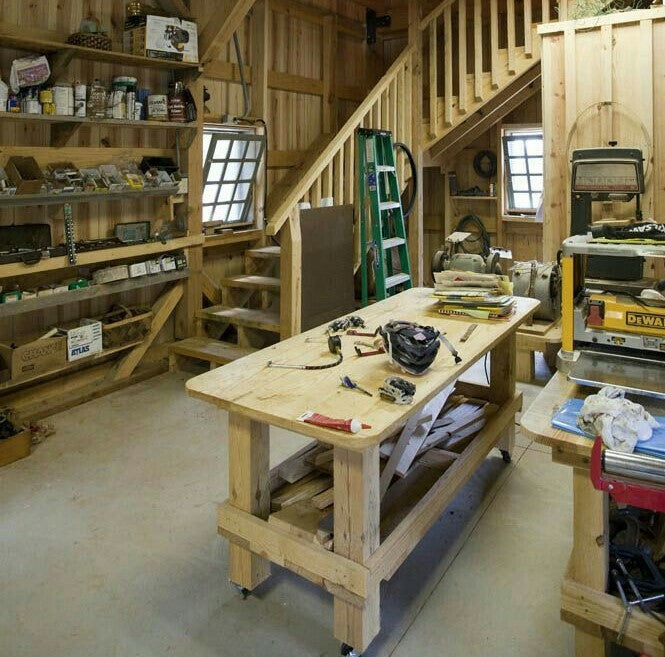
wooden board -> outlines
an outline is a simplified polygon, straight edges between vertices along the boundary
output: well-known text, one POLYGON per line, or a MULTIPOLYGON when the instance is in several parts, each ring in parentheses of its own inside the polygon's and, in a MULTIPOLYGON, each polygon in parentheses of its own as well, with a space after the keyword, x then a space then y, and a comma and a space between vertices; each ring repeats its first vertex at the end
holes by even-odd
MULTIPOLYGON (((340 368, 311 371, 269 368, 267 362, 318 364, 329 362, 331 357, 326 345, 306 342, 307 338, 323 338, 326 327, 319 327, 210 372, 191 379, 187 383, 188 394, 214 403, 223 408, 240 411, 258 420, 316 438, 328 443, 358 450, 380 442, 392 434, 425 403, 462 374, 483 354, 516 330, 520 323, 532 312, 538 302, 530 299, 518 299, 516 312, 509 320, 497 322, 483 321, 481 330, 476 330, 466 343, 458 342, 470 323, 464 319, 445 318, 435 312, 436 304, 428 288, 414 288, 359 311, 369 327, 375 327, 395 318, 402 317, 443 330, 451 342, 457 346, 462 362, 456 366, 447 350, 442 347, 432 367, 423 377, 410 377, 418 386, 413 406, 393 405, 376 395, 369 397, 348 391, 339 385, 340 368), (297 417, 308 409, 334 417, 356 417, 372 426, 354 435, 315 426, 297 421, 297 417)), ((394 373, 385 356, 358 358, 353 356, 353 338, 343 338, 344 373, 370 390, 376 390, 386 377, 394 373)))

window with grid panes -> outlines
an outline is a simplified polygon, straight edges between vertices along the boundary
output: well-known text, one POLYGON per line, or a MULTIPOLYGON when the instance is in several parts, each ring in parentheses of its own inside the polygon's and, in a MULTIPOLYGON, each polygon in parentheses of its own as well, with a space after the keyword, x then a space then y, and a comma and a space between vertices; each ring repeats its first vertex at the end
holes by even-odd
POLYGON ((543 134, 542 129, 503 130, 503 144, 505 195, 505 209, 508 214, 535 214, 539 205, 543 190, 543 134))
POLYGON ((265 146, 265 137, 252 132, 205 126, 203 136, 203 176, 202 219, 205 224, 225 224, 237 226, 254 223, 253 189, 265 146))

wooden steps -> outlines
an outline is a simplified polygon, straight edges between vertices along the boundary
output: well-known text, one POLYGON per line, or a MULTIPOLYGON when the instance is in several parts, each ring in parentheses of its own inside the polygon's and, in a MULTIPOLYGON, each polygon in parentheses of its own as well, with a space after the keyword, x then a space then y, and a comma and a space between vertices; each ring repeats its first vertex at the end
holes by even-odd
POLYGON ((181 356, 198 360, 203 360, 215 365, 222 365, 233 361, 255 352, 257 350, 247 347, 243 347, 230 343, 219 341, 211 338, 201 337, 191 337, 174 343, 169 346, 169 354, 177 356, 181 356))
POLYGON ((234 307, 228 307, 219 305, 203 309, 197 312, 197 318, 208 321, 213 321, 267 331, 275 333, 280 333, 280 318, 278 312, 269 310, 234 307))
POLYGON ((276 277, 246 274, 242 274, 221 279, 220 284, 225 287, 238 288, 250 290, 265 290, 278 292, 280 288, 280 279, 276 277))
POLYGON ((266 247, 262 247, 251 249, 244 251, 245 255, 254 258, 280 258, 281 248, 278 246, 268 246, 266 247))

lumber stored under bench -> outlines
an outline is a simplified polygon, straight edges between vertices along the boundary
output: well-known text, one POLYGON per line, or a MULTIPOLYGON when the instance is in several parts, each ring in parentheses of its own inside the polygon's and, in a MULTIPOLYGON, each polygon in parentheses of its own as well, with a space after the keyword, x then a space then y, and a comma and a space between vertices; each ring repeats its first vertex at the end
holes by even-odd
MULTIPOLYGON (((600 657, 605 655, 605 639, 616 640, 624 614, 624 607, 619 598, 606 593, 608 566, 609 535, 608 530, 608 499, 606 494, 593 488, 589 474, 592 440, 554 428, 551 424, 552 413, 569 398, 583 398, 598 391, 568 381, 565 374, 557 372, 521 418, 521 430, 526 437, 552 448, 552 461, 573 468, 573 548, 561 589, 561 618, 575 626, 575 648, 577 657, 600 657)), ((662 625, 635 607, 628 621, 622 643, 631 650, 657 657, 665 657, 665 648, 661 640, 662 625)))
POLYGON ((516 329, 538 306, 535 300, 519 298, 514 316, 500 322, 484 321, 467 342, 459 343, 470 321, 438 315, 431 289, 414 288, 359 311, 370 330, 396 318, 436 327, 456 346, 463 360, 458 366, 443 345, 432 367, 422 377, 407 377, 418 385, 413 405, 393 405, 375 393, 385 378, 396 373, 385 355, 361 358, 354 356, 353 337, 342 337, 344 361, 340 367, 315 371, 268 368, 266 362, 320 364, 330 360, 324 325, 187 381, 188 394, 229 410, 229 499, 219 507, 218 530, 230 540, 230 581, 251 591, 270 575, 270 561, 287 568, 327 589, 334 597, 334 634, 339 640, 362 652, 380 630, 379 585, 397 570, 494 446, 509 452, 514 441, 515 413, 521 409, 521 395, 515 391, 516 329), (491 352, 490 386, 457 382, 457 393, 490 402, 494 411, 478 434, 457 454, 451 455, 447 466, 423 485, 402 496, 409 506, 391 511, 392 523, 382 514, 390 496, 390 488, 382 502, 380 451, 382 442, 394 436, 411 418, 422 414, 423 408, 487 352, 491 352), (312 519, 297 512, 302 495, 320 496, 329 482, 329 474, 302 479, 285 495, 276 492, 281 476, 288 476, 305 461, 331 465, 328 451, 332 449, 333 499, 332 512, 324 495, 306 513, 331 514, 317 543, 304 526, 312 519), (326 446, 310 454, 304 452, 270 471, 268 425, 278 426, 310 437, 326 446), (336 418, 358 418, 372 427, 354 435, 301 423, 296 418, 309 409, 336 418), (340 387, 340 375, 347 375, 375 394, 371 397, 340 387), (275 491, 278 504, 271 505, 271 492, 275 491))

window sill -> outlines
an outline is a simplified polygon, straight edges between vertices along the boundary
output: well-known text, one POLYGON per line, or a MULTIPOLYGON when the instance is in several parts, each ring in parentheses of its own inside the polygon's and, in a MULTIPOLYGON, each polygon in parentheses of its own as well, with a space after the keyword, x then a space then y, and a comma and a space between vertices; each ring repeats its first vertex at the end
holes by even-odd
POLYGON ((514 223, 524 223, 537 224, 542 225, 543 221, 538 221, 535 216, 525 216, 507 215, 503 215, 501 219, 505 222, 514 223))
POLYGON ((237 230, 211 235, 204 236, 204 249, 214 247, 227 245, 231 244, 256 241, 263 237, 263 231, 259 229, 251 229, 247 230, 237 230))

